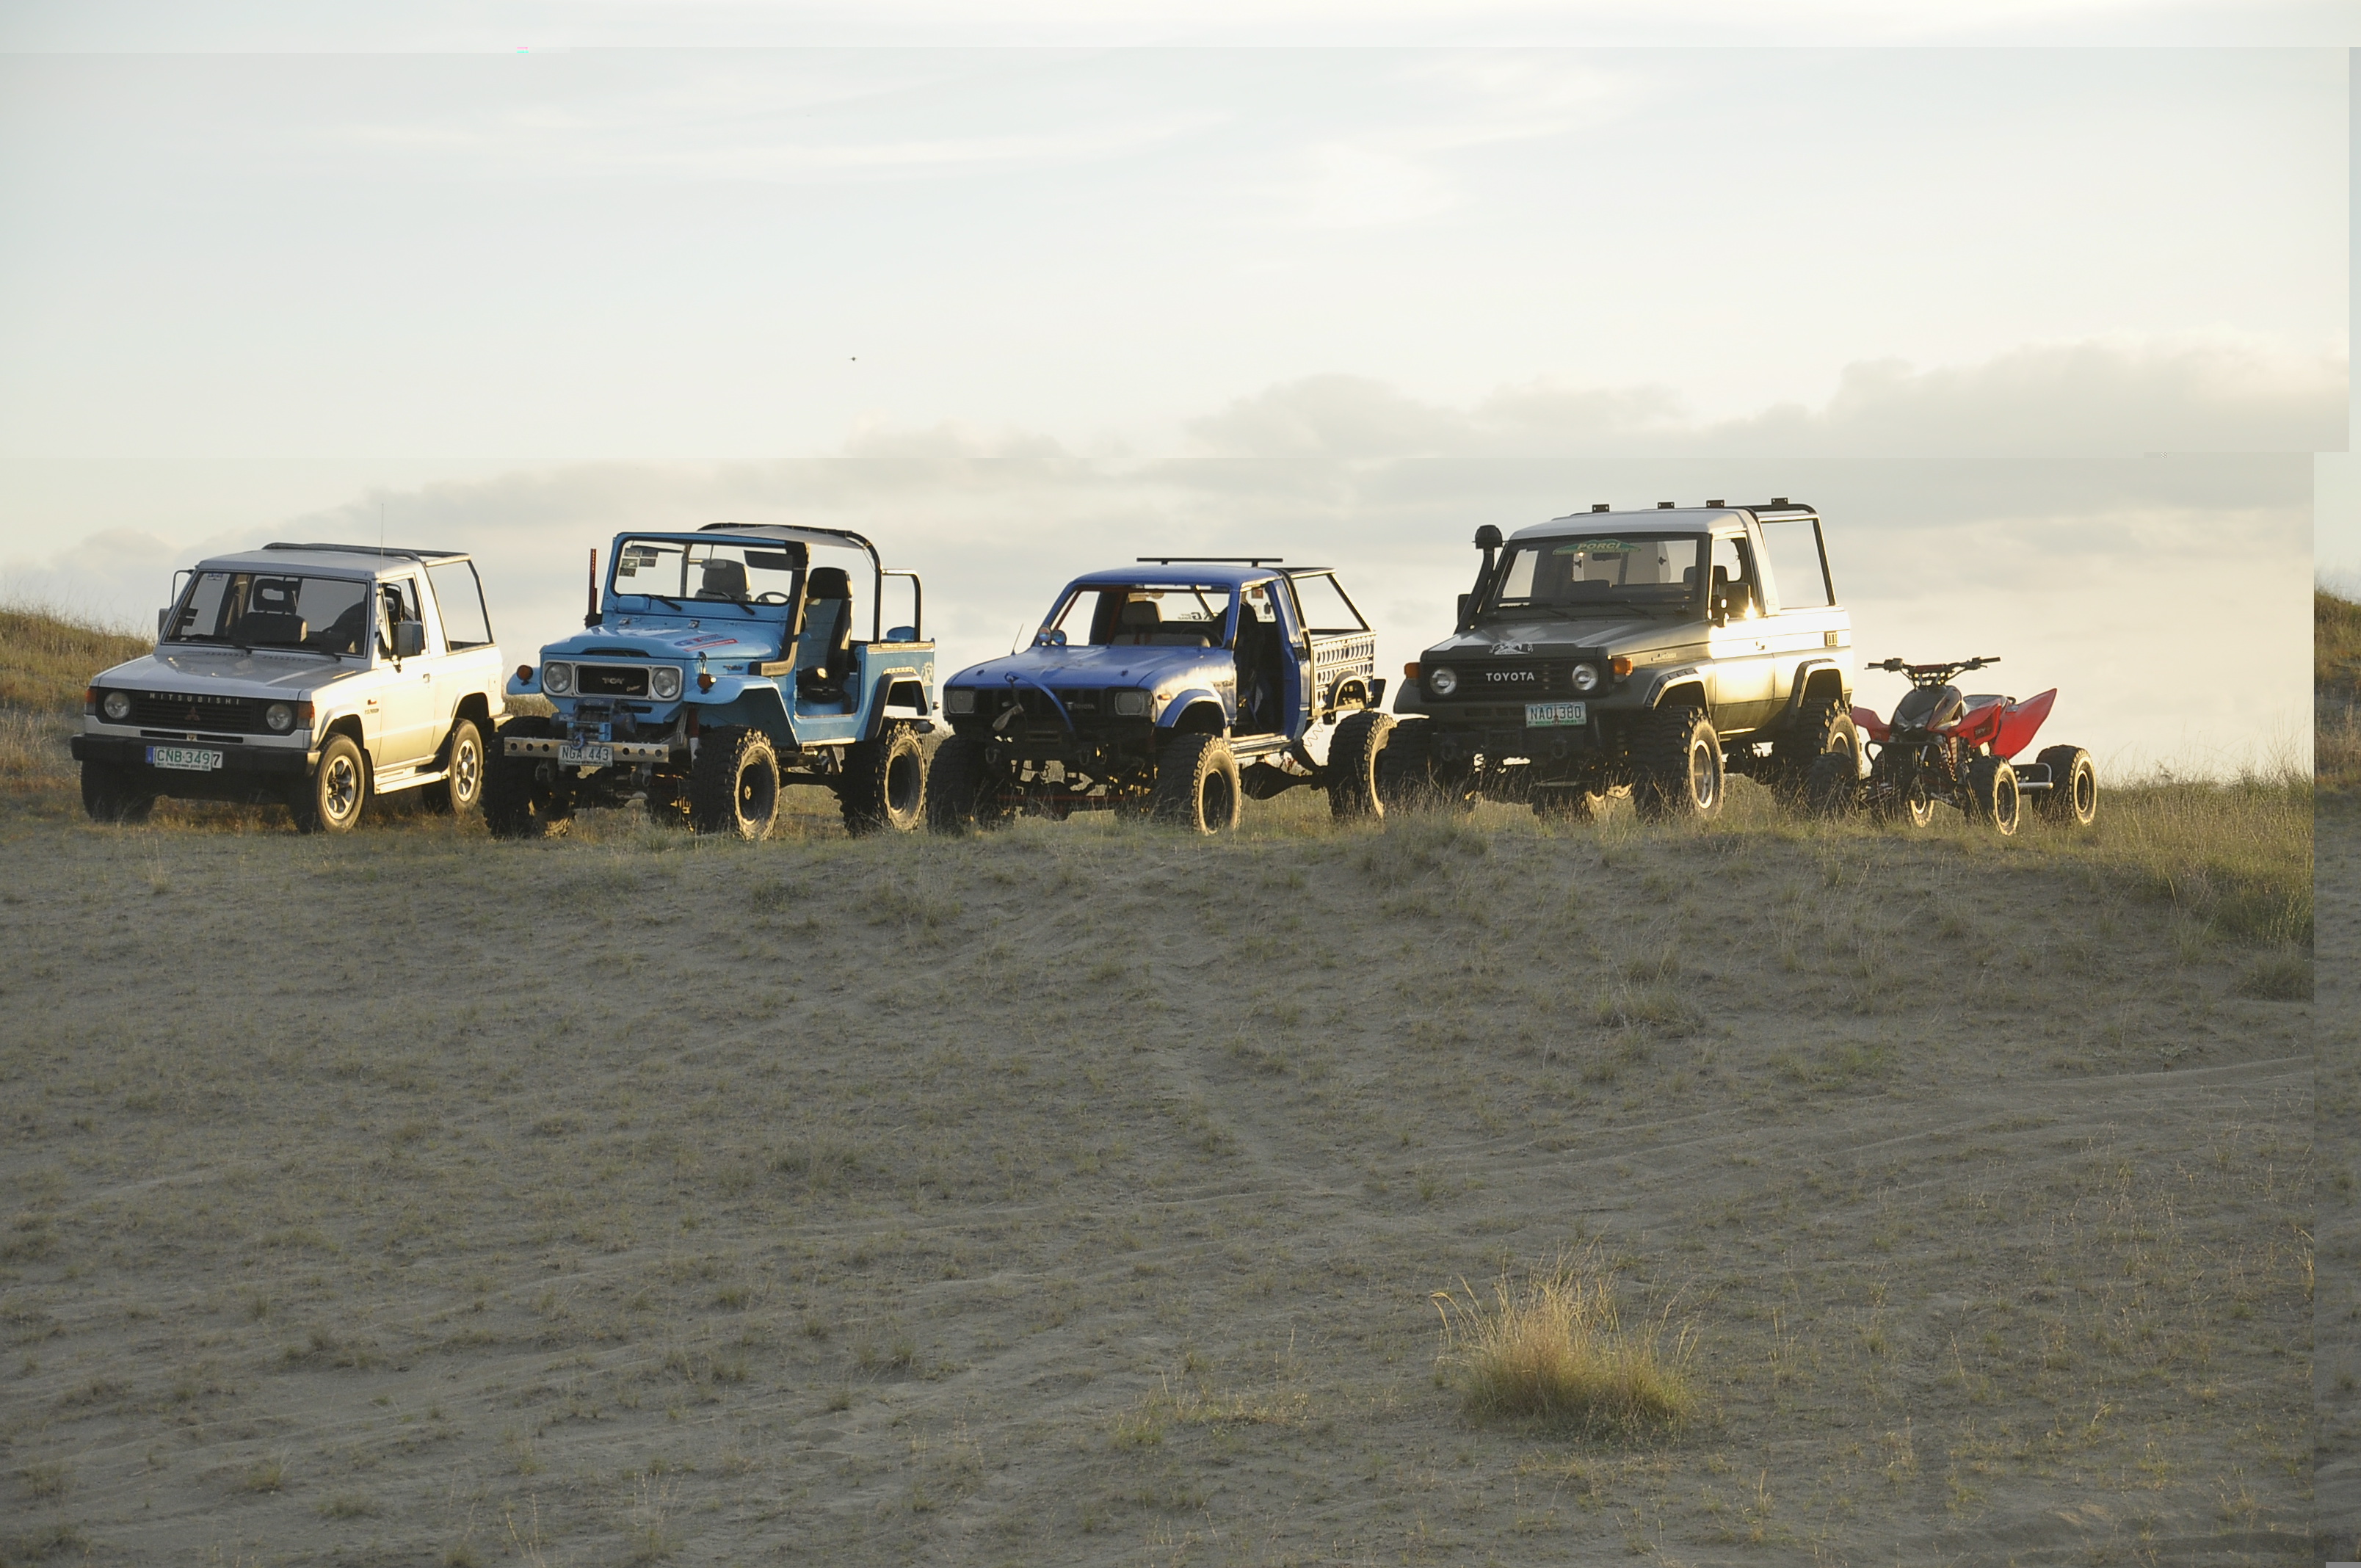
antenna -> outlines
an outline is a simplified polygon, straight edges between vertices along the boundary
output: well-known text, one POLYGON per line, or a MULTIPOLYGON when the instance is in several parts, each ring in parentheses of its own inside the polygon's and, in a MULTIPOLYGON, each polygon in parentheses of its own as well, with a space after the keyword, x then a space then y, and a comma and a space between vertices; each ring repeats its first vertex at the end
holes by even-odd
POLYGON ((385 554, 385 503, 382 496, 380 496, 379 507, 380 534, 379 544, 379 554, 382 557, 385 554))
POLYGON ((602 620, 598 606, 598 587, 597 576, 598 549, 590 547, 588 583, 588 605, 583 626, 587 628, 601 625, 602 620))

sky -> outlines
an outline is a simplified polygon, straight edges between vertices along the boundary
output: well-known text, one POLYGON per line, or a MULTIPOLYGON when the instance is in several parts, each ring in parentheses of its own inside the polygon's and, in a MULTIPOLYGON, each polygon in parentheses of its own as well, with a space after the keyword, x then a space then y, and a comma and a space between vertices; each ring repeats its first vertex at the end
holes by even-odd
POLYGON ((1480 522, 1512 529, 1590 504, 1794 495, 1822 506, 1865 657, 2002 653, 2013 690, 2062 689, 2054 726, 2119 768, 2218 771, 2309 752, 2306 590, 2315 573, 2361 581, 2361 531, 2349 447, 2351 64, 2335 7, 1633 7, 1231 6, 1104 16, 1041 2, 977 22, 951 8, 654 5, 422 8, 101 5, 0 8, 0 593, 138 622, 195 550, 302 535, 467 547, 482 555, 503 645, 523 656, 577 616, 583 555, 620 529, 737 519, 855 525, 926 574, 947 668, 1000 652, 1068 576, 1147 552, 1273 550, 1341 567, 1395 665, 1444 633, 1480 522), (2190 625, 2216 629, 2237 659, 2191 657, 2190 625), (1664 47, 1672 16, 1718 47, 1664 47))

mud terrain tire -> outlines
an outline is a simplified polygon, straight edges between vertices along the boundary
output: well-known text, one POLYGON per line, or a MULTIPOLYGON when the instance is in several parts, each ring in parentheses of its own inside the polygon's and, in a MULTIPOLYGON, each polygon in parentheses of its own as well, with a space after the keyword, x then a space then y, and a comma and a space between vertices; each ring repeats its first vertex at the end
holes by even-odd
POLYGON ((1382 759, 1396 726, 1392 717, 1378 711, 1363 709, 1341 720, 1332 739, 1326 770, 1327 792, 1333 816, 1337 818, 1384 817, 1387 807, 1378 780, 1382 759))
POLYGON ((843 822, 848 833, 856 837, 882 831, 906 833, 917 828, 926 816, 927 761, 918 737, 906 727, 895 724, 876 739, 856 742, 847 750, 844 777, 837 791, 843 822))
POLYGON ((1861 795, 1857 759, 1848 751, 1829 751, 1815 759, 1806 775, 1799 803, 1803 810, 1812 817, 1837 820, 1852 816, 1861 795))
POLYGON ((757 729, 729 728, 706 732, 701 738, 690 774, 690 817, 692 828, 699 833, 727 834, 750 842, 766 839, 775 825, 781 790, 775 751, 767 735, 757 729))
POLYGON ((1966 771, 1965 783, 1971 807, 1970 815, 1977 824, 2005 837, 2015 834, 2021 819, 2023 797, 2018 788, 2014 768, 2005 759, 1980 755, 1971 760, 1966 771))
POLYGON ((134 825, 146 821, 151 813, 156 796, 140 789, 130 771, 115 763, 88 761, 81 763, 80 792, 85 813, 91 820, 103 823, 134 825))
POLYGON ((1631 744, 1635 803, 1642 817, 1653 820, 1711 820, 1722 808, 1726 782, 1719 740, 1704 709, 1686 707, 1648 712, 1635 728, 1631 744))
POLYGON ((1014 814, 1002 784, 988 763, 984 741, 955 733, 945 739, 935 753, 928 775, 925 795, 925 818, 932 832, 954 835, 972 830, 986 830, 1005 825, 1014 814))
POLYGON ((1238 765, 1226 740, 1215 734, 1186 734, 1174 737, 1167 745, 1159 761, 1152 799, 1152 813, 1157 821, 1208 836, 1235 829, 1239 822, 1241 793, 1238 765))
POLYGON ((2036 760, 2048 768, 2052 787, 2033 796, 2037 812, 2049 822, 2089 828, 2095 819, 2098 794, 2094 764, 2086 751, 2068 744, 2044 749, 2036 760))
POLYGON ((1841 751, 1853 762, 1856 775, 1862 744, 1858 726, 1846 703, 1839 698, 1820 698, 1806 703, 1790 729, 1773 742, 1770 768, 1762 780, 1784 804, 1811 812, 1809 778, 1821 757, 1841 751))
POLYGON ((1432 731, 1426 719, 1397 720, 1384 750, 1378 756, 1374 775, 1378 798, 1387 810, 1397 811, 1452 804, 1466 807, 1474 805, 1465 769, 1436 764, 1432 756, 1432 731))
MULTIPOLYGON (((487 768, 483 795, 483 808, 487 829, 495 839, 533 839, 563 834, 573 814, 570 797, 540 779, 539 765, 533 759, 507 757, 496 742, 487 768)), ((509 736, 546 740, 558 733, 554 723, 545 718, 528 716, 513 719, 500 734, 502 741, 509 736)))

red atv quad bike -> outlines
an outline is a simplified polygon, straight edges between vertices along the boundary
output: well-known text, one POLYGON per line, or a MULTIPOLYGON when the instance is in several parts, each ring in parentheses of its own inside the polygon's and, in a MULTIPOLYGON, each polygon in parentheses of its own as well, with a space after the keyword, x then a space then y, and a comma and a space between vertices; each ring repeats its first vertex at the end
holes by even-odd
POLYGON ((1864 667, 1905 674, 1912 685, 1886 721, 1866 707, 1850 709, 1870 754, 1866 778, 1861 777, 1850 755, 1833 751, 1817 760, 1806 780, 1806 802, 1820 815, 1842 816, 1862 807, 1880 819, 1926 827, 1938 801, 2004 836, 2015 832, 2026 795, 2039 814, 2055 822, 2087 828, 2094 819, 2098 795, 2094 764, 2086 751, 2070 744, 2046 747, 2029 765, 2014 761, 2031 742, 2054 705, 2055 687, 2026 701, 2001 695, 1961 695, 1952 677, 2001 662, 1995 656, 1916 665, 1891 658, 1864 667))

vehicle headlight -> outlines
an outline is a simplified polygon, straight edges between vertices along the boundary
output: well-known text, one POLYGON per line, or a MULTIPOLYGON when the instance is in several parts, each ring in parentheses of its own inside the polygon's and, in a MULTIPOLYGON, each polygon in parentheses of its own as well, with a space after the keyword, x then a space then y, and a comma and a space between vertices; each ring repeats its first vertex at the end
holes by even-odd
POLYGON ((129 693, 119 691, 109 691, 102 700, 102 710, 108 720, 119 723, 127 720, 131 708, 131 698, 129 693))
POLYGON ((976 691, 972 688, 951 687, 945 690, 944 706, 947 714, 958 716, 972 715, 976 709, 976 691))
POLYGON ((1114 711, 1119 716, 1135 717, 1148 716, 1152 710, 1152 695, 1147 690, 1118 690, 1114 695, 1114 711))
POLYGON ((1447 666, 1440 666, 1428 671, 1426 674, 1426 682, 1430 690, 1436 696, 1448 696, 1455 691, 1459 682, 1455 672, 1447 666))
POLYGON ((295 716, 292 705, 282 702, 269 704, 263 714, 267 728, 273 733, 285 734, 292 729, 295 716))
POLYGON ((681 694, 683 677, 681 669, 675 666, 657 665, 650 669, 649 688, 652 696, 661 700, 673 700, 681 694))
POLYGON ((1587 694, 1597 689, 1600 682, 1599 671, 1595 664, 1581 662, 1574 666, 1571 675, 1571 684, 1576 691, 1587 694))
POLYGON ((545 692, 554 696, 570 695, 574 688, 575 673, 573 666, 567 663, 552 662, 545 664, 543 673, 543 687, 545 692))

